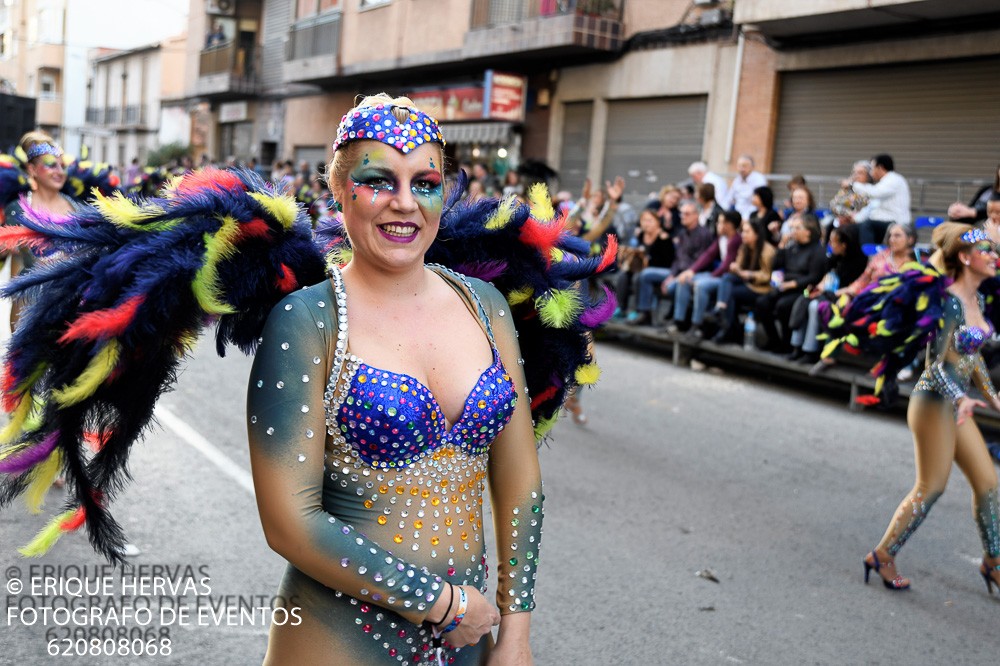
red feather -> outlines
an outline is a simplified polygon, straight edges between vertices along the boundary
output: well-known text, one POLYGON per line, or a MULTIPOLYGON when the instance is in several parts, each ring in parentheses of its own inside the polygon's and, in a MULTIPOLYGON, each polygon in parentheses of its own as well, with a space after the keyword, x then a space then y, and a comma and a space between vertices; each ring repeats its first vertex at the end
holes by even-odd
POLYGON ((248 222, 240 225, 240 231, 243 238, 267 238, 270 234, 270 228, 266 222, 258 217, 248 222))
POLYGON ((557 388, 554 386, 548 386, 545 390, 533 397, 531 404, 531 408, 534 409, 538 405, 555 397, 557 393, 557 388))
POLYGON ((844 351, 849 354, 856 356, 858 356, 861 354, 861 350, 857 347, 846 343, 843 346, 844 351))
POLYGON ((298 282, 296 277, 291 268, 284 264, 280 264, 281 273, 276 280, 276 284, 279 290, 283 293, 290 293, 298 288, 298 282))
POLYGON ((867 406, 873 406, 879 404, 881 401, 877 395, 863 395, 856 397, 855 402, 862 405, 867 406))
POLYGON ((67 532, 75 530, 85 523, 86 513, 84 507, 79 507, 71 517, 60 524, 60 529, 67 532))
POLYGON ((41 233, 27 228, 21 225, 12 225, 0 227, 0 249, 8 251, 11 251, 21 247, 28 247, 34 249, 46 246, 47 242, 45 235, 41 233))
POLYGON ((563 226, 558 220, 547 224, 539 221, 530 216, 521 228, 520 237, 521 242, 537 249, 545 257, 547 262, 551 261, 550 251, 555 247, 560 235, 565 231, 563 226))
POLYGON ((113 433, 109 431, 106 431, 102 434, 91 431, 85 431, 83 435, 82 439, 92 450, 96 452, 100 451, 111 437, 113 433))
POLYGON ((80 339, 94 341, 121 335, 134 319, 137 311, 145 299, 145 295, 139 294, 128 299, 116 307, 83 314, 72 323, 58 340, 61 344, 80 339))
POLYGON ((177 187, 177 193, 190 193, 208 189, 212 189, 224 192, 236 190, 245 192, 246 188, 236 175, 228 171, 212 168, 205 168, 187 174, 181 179, 177 187))
POLYGON ((609 234, 607 246, 603 254, 602 259, 595 272, 600 273, 607 269, 610 265, 616 261, 618 249, 618 241, 617 237, 609 234))

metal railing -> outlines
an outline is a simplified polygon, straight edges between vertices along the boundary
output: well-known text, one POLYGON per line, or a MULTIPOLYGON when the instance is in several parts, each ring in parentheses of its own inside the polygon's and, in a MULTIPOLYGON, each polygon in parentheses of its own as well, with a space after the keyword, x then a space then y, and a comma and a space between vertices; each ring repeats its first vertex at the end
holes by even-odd
POLYGON ((231 41, 217 47, 201 50, 199 76, 203 77, 221 74, 228 74, 230 78, 229 90, 236 92, 254 92, 258 86, 257 70, 259 69, 257 55, 252 47, 241 45, 235 41, 231 41))
POLYGON ((621 21, 626 0, 473 0, 470 29, 495 27, 533 19, 571 14, 582 15, 621 21))
POLYGON ((341 11, 336 11, 314 17, 297 23, 290 28, 286 49, 286 61, 326 55, 337 56, 339 52, 341 31, 341 11))

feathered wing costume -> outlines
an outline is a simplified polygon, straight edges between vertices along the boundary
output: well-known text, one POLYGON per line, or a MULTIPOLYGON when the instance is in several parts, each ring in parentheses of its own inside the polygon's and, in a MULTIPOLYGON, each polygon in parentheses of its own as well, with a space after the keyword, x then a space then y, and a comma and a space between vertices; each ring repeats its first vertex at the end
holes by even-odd
MULTIPOLYGON (((172 385, 180 361, 205 327, 215 322, 218 353, 230 343, 251 354, 269 310, 288 292, 323 281, 326 270, 325 249, 343 255, 347 243, 337 229, 327 229, 314 243, 310 222, 291 197, 277 194, 253 172, 206 170, 181 177, 159 198, 130 200, 119 194, 97 197, 94 207, 57 221, 34 215, 21 226, 0 229, 0 247, 60 251, 8 285, 4 295, 32 297, 10 344, 4 367, 1 404, 11 419, 0 435, 0 507, 23 493, 34 512, 56 475, 63 472, 71 490, 66 505, 21 552, 29 556, 44 554, 62 534, 85 524, 93 547, 111 561, 121 561, 124 536, 107 507, 129 477, 126 465, 130 448, 150 423, 156 398, 172 385)), ((505 294, 517 319, 537 434, 541 438, 553 423, 568 389, 596 381, 598 372, 587 351, 588 331, 609 317, 616 304, 609 292, 601 303, 591 304, 575 283, 610 267, 617 251, 611 244, 601 257, 587 258, 587 245, 565 234, 543 190, 534 191, 530 208, 511 199, 462 202, 463 179, 452 195, 428 260, 492 281, 505 294)))
POLYGON ((902 273, 887 276, 865 289, 845 306, 840 302, 832 303, 832 313, 825 336, 828 341, 822 352, 823 358, 828 358, 839 350, 852 355, 869 354, 879 358, 871 373, 876 379, 875 396, 859 396, 858 402, 869 405, 891 402, 898 393, 895 381, 897 373, 912 362, 916 357, 934 338, 940 328, 947 288, 951 280, 932 266, 912 262, 903 266, 902 273))

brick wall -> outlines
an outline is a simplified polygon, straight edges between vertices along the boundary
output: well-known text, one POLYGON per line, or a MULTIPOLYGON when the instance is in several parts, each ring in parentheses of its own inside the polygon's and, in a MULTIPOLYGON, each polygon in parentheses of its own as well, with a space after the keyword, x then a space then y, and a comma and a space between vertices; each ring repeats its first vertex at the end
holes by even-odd
POLYGON ((737 158, 742 154, 750 154, 754 159, 757 170, 766 173, 770 172, 775 135, 779 97, 779 81, 776 66, 777 55, 756 35, 750 34, 745 38, 732 151, 729 171, 734 172, 737 158))

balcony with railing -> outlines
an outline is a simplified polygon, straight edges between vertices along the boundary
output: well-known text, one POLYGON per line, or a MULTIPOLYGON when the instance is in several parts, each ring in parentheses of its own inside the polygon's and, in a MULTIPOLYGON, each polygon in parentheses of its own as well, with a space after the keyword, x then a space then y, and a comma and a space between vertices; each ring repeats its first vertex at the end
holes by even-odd
POLYGON ((779 45, 806 41, 810 36, 834 33, 842 33, 856 38, 902 34, 911 34, 916 30, 935 29, 973 29, 1000 17, 1000 4, 993 0, 884 0, 850 0, 816 3, 799 0, 769 0, 765 2, 735 2, 733 6, 733 20, 735 24, 750 25, 774 40, 779 45))
POLYGON ((625 0, 473 0, 470 28, 465 37, 462 56, 469 58, 494 56, 514 53, 540 55, 576 55, 613 53, 621 48, 624 37, 623 15, 625 0))
POLYGON ((297 22, 289 30, 283 73, 284 81, 290 83, 316 83, 337 76, 339 67, 342 15, 340 10, 326 13, 297 22))
POLYGON ((124 107, 86 107, 85 122, 90 125, 100 126, 115 129, 130 129, 147 130, 153 128, 151 123, 155 116, 148 105, 128 105, 124 107))
POLYGON ((259 65, 256 51, 250 41, 244 43, 233 40, 215 47, 202 50, 200 55, 199 74, 196 89, 198 94, 206 97, 223 98, 257 94, 260 90, 259 65))

